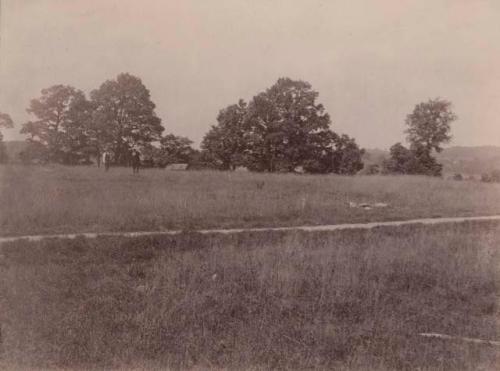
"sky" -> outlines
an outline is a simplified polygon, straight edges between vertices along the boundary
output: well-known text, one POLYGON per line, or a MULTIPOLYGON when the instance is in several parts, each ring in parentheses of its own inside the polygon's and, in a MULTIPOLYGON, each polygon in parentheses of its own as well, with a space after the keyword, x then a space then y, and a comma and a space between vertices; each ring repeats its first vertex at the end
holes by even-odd
POLYGON ((452 101, 458 120, 452 124, 453 145, 500 145, 500 0, 458 0, 211 0, 0 0, 0 112, 9 113, 17 125, 13 130, 3 130, 6 141, 22 139, 19 131, 23 123, 31 119, 26 110, 31 99, 40 96, 41 89, 57 84, 71 85, 88 93, 124 71, 139 76, 149 90, 166 132, 189 137, 198 145, 203 136, 215 122, 219 110, 242 99, 247 101, 283 77, 308 81, 319 94, 318 102, 322 103, 331 117, 333 131, 353 136, 364 148, 388 148, 395 142, 404 141, 404 119, 417 103, 439 97, 452 101))

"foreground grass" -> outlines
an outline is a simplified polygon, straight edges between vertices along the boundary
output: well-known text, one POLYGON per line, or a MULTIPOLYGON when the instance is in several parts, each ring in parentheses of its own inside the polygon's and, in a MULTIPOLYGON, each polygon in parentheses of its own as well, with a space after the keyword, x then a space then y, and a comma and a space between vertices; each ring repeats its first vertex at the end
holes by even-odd
POLYGON ((500 241, 500 222, 431 226, 411 226, 331 233, 256 233, 225 236, 188 234, 173 237, 54 240, 36 243, 18 242, 4 245, 0 271, 0 321, 2 328, 2 362, 7 365, 78 368, 269 369, 368 369, 372 370, 437 369, 496 369, 499 350, 491 346, 423 338, 417 333, 430 332, 498 340, 500 241))
POLYGON ((364 176, 357 177, 211 172, 170 172, 162 170, 146 170, 134 177, 130 169, 116 168, 107 173, 94 167, 38 167, 4 166, 0 168, 0 235, 86 232, 213 228, 328 224, 407 219, 423 217, 484 215, 500 213, 500 185, 475 182, 461 182, 423 177, 401 176, 364 176), (388 202, 390 207, 370 210, 350 208, 348 202, 388 202))

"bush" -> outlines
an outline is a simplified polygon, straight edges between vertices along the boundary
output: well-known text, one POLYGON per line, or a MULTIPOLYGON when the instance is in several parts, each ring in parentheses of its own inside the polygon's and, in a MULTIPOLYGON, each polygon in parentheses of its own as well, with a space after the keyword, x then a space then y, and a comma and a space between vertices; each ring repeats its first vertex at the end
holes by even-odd
POLYGON ((493 182, 500 182, 500 170, 495 170, 491 172, 491 177, 493 182))
POLYGON ((481 176, 481 181, 483 182, 487 182, 500 183, 500 170, 493 170, 492 172, 488 173, 483 173, 481 176))
POLYGON ((380 174, 381 172, 380 165, 376 164, 370 164, 366 169, 366 174, 369 175, 373 175, 380 174))
POLYGON ((491 178, 489 174, 487 173, 483 173, 481 176, 481 181, 484 182, 491 182, 491 178))
POLYGON ((442 165, 437 162, 435 158, 431 156, 430 152, 425 148, 421 146, 412 146, 408 149, 400 143, 397 143, 390 148, 390 158, 384 162, 384 173, 421 175, 438 176, 442 176, 442 165))

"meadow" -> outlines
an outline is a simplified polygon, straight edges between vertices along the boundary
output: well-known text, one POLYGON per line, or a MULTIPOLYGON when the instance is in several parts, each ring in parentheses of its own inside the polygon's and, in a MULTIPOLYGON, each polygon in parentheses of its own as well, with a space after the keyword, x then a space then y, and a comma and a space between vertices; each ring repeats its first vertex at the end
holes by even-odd
POLYGON ((468 181, 457 181, 415 176, 323 176, 288 174, 265 174, 234 172, 197 171, 175 172, 156 169, 146 169, 136 176, 128 168, 113 168, 107 173, 95 167, 27 166, 0 166, 0 235, 149 230, 250 227, 310 225, 409 219, 421 217, 487 215, 500 214, 500 185, 468 181), (389 207, 366 210, 350 207, 348 202, 387 203, 389 207))
POLYGON ((232 369, 255 370, 273 369, 404 370, 494 370, 499 362, 500 348, 489 345, 420 337, 420 332, 432 332, 500 341, 498 299, 500 295, 500 222, 469 222, 450 225, 386 227, 371 230, 316 233, 299 232, 273 233, 265 232, 228 235, 202 235, 194 233, 148 238, 105 237, 70 240, 51 239, 40 242, 17 241, 3 245, 0 263, 0 308, 1 340, 0 367, 7 369, 38 367, 72 369, 232 369))

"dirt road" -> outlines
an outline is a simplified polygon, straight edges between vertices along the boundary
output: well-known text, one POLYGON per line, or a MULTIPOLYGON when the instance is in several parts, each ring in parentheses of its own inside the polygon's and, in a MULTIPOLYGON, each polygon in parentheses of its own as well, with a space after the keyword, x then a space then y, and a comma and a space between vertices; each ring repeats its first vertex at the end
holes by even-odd
MULTIPOLYGON (((500 215, 494 215, 490 216, 456 217, 430 218, 415 219, 407 220, 374 222, 326 225, 278 227, 244 228, 191 230, 188 232, 195 232, 205 234, 218 234, 216 233, 229 234, 247 232, 284 231, 333 231, 351 229, 370 229, 375 227, 390 226, 397 226, 417 224, 431 225, 449 223, 457 223, 471 221, 491 221, 500 220, 500 215)), ((79 236, 90 238, 95 238, 99 236, 117 236, 132 237, 162 235, 174 235, 186 232, 185 230, 165 230, 163 231, 150 231, 116 232, 83 233, 65 234, 32 235, 0 237, 0 244, 19 240, 38 241, 50 238, 62 238, 73 239, 79 236)))

